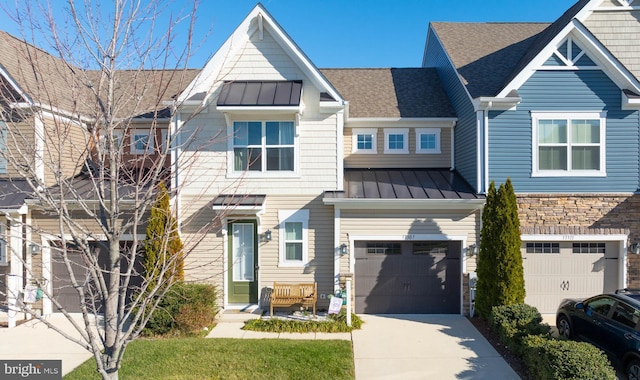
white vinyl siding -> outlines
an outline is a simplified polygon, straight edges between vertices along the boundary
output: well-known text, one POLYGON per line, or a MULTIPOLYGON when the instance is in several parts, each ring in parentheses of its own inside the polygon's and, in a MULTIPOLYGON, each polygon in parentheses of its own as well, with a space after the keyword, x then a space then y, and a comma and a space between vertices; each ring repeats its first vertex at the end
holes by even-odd
POLYGON ((0 265, 7 265, 8 263, 7 250, 7 236, 6 225, 4 221, 0 223, 0 265))
POLYGON ((605 143, 606 120, 604 113, 559 113, 532 113, 533 131, 533 162, 532 175, 537 176, 606 176, 605 143))

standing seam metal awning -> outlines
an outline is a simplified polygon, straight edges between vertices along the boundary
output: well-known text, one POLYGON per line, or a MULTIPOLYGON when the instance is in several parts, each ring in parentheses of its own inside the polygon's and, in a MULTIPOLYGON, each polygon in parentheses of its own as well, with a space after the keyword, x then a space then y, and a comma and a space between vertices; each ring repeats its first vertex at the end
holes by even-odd
POLYGON ((302 81, 298 80, 294 81, 229 81, 224 83, 220 94, 218 98, 217 106, 227 107, 232 106, 299 106, 301 97, 302 85, 302 81))

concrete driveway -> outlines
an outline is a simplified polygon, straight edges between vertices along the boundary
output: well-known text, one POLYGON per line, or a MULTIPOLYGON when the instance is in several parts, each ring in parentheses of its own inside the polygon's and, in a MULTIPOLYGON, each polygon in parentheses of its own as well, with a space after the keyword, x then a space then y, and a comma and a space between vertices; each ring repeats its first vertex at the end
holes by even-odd
MULTIPOLYGON (((11 329, 5 328, 0 328, 0 360, 62 360, 62 374, 65 375, 91 357, 90 353, 77 344, 67 339, 57 332, 49 328, 43 323, 36 320, 32 320, 11 329)), ((69 321, 61 314, 53 314, 46 318, 71 336, 80 336, 69 321)))
POLYGON ((405 315, 360 315, 365 323, 361 330, 352 331, 354 352, 356 379, 515 379, 520 378, 465 317, 457 316, 405 315))

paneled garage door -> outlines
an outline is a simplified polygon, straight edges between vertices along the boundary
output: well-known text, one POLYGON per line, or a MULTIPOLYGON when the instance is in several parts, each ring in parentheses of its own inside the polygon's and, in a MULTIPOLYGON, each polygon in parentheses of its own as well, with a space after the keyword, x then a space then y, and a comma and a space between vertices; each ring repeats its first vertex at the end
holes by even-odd
POLYGON ((414 314, 459 314, 461 298, 461 265, 460 256, 461 246, 460 242, 440 241, 398 241, 394 242, 384 241, 355 241, 355 313, 414 314))
POLYGON ((526 296, 525 303, 537 307, 541 313, 555 313, 560 302, 565 298, 584 298, 602 293, 616 290, 619 278, 618 251, 619 243, 615 242, 525 242, 523 246, 523 262, 525 277, 526 296))

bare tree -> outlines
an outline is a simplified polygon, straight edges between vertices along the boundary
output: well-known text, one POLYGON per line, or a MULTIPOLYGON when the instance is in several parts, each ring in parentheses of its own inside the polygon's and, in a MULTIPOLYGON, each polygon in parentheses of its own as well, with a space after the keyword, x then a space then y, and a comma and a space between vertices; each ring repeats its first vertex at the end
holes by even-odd
MULTIPOLYGON (((8 225, 21 244, 9 244, 13 254, 30 272, 26 275, 34 285, 42 289, 54 309, 64 314, 81 336, 66 336, 93 353, 99 373, 106 379, 116 379, 127 344, 138 336, 158 303, 170 288, 172 276, 163 275, 174 270, 175 261, 163 260, 158 263, 156 278, 168 281, 148 281, 141 275, 139 261, 147 217, 155 199, 156 185, 162 181, 170 182, 175 171, 188 169, 189 161, 176 158, 180 125, 171 124, 171 114, 178 105, 173 100, 199 72, 188 69, 197 0, 172 15, 170 4, 162 1, 116 0, 107 3, 96 0, 68 1, 62 9, 55 8, 47 2, 27 2, 18 9, 5 11, 22 27, 20 39, 2 33, 0 40, 3 56, 0 62, 9 74, 0 85, 4 148, 1 155, 16 192, 23 193, 28 210, 23 217, 7 214, 8 225), (60 300, 58 290, 46 281, 47 273, 40 273, 32 258, 25 253, 28 242, 37 242, 63 272, 67 287, 78 302, 82 319, 75 318, 60 300)), ((33 313, 55 329, 55 325, 37 315, 32 304, 19 302, 22 311, 33 313)), ((197 237, 185 242, 183 257, 198 244, 197 237)), ((216 228, 221 222, 213 219, 206 228, 216 228)), ((162 243, 166 246, 173 231, 167 231, 162 243)), ((174 186, 170 190, 173 195, 180 189, 174 186)))

